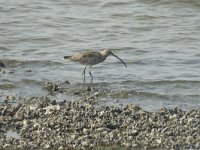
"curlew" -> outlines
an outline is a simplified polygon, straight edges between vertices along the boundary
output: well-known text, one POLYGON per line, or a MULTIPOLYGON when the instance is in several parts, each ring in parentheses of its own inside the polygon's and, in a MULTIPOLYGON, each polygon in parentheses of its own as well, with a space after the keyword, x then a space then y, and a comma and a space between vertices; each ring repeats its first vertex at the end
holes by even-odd
POLYGON ((114 54, 113 53, 111 50, 105 49, 103 50, 98 52, 96 51, 86 51, 79 53, 69 56, 64 56, 64 59, 68 59, 72 61, 77 62, 81 64, 85 65, 85 67, 83 71, 84 79, 85 81, 85 71, 88 65, 89 69, 89 74, 93 80, 93 77, 90 70, 92 66, 100 63, 104 61, 105 61, 106 58, 111 55, 115 57, 120 60, 120 62, 124 64, 127 69, 126 63, 120 58, 114 54))

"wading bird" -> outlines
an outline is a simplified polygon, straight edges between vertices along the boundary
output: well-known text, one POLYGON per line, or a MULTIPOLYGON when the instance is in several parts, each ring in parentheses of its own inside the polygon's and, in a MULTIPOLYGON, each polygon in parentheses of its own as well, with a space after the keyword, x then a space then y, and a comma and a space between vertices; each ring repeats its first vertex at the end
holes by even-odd
POLYGON ((85 65, 85 67, 83 71, 84 79, 85 82, 85 71, 88 66, 89 68, 89 74, 93 80, 93 77, 90 70, 92 66, 100 63, 104 61, 107 57, 111 55, 115 57, 121 61, 125 66, 127 69, 126 63, 120 58, 114 54, 113 53, 111 50, 105 49, 103 50, 98 52, 96 51, 86 51, 79 53, 69 56, 64 56, 64 59, 68 59, 75 62, 79 62, 81 64, 85 65))

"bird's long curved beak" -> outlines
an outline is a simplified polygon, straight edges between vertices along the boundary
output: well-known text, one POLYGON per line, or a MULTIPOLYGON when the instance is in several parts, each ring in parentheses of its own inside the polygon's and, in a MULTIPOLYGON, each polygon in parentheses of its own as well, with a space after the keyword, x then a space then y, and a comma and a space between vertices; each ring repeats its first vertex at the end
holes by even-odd
POLYGON ((127 68, 127 66, 125 62, 120 58, 114 54, 112 52, 111 55, 112 55, 118 59, 123 63, 126 68, 127 68))

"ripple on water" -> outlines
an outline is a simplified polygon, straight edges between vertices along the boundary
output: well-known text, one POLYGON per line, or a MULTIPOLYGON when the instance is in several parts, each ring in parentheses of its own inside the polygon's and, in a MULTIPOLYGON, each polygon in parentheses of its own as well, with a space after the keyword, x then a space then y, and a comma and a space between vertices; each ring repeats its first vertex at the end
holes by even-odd
MULTIPOLYGON (((110 105, 114 104, 116 99, 120 104, 131 103, 136 103, 148 109, 152 109, 164 106, 170 107, 177 106, 187 109, 191 107, 199 107, 199 91, 200 73, 199 69, 200 65, 199 58, 199 29, 200 19, 199 12, 200 4, 199 0, 155 0, 115 1, 66 1, 60 0, 58 1, 24 1, 7 3, 3 1, 0 2, 0 12, 2 16, 7 16, 1 18, 1 34, 0 59, 6 66, 0 73, 0 95, 7 95, 29 96, 38 95, 48 95, 48 93, 43 87, 44 81, 52 81, 60 86, 64 89, 64 93, 57 93, 54 95, 49 95, 53 98, 58 97, 59 100, 68 99, 83 99, 90 94, 99 93, 98 100, 110 105), (105 48, 110 48, 127 63, 128 69, 123 68, 116 59, 109 57, 105 62, 94 67, 92 70, 94 77, 94 83, 83 84, 83 79, 81 75, 83 66, 67 61, 62 61, 63 55, 70 55, 81 51, 85 49, 92 49, 99 50, 105 48), (65 86, 61 84, 68 80, 71 84, 65 86), (91 92, 87 92, 87 87, 92 88, 91 92)), ((87 83, 91 79, 87 75, 87 83)))

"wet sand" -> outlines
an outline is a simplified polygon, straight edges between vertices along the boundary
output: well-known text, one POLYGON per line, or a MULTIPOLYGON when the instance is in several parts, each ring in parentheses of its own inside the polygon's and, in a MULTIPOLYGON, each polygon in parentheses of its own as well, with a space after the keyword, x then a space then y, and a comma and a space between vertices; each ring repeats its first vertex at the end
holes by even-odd
POLYGON ((87 99, 83 104, 81 101, 65 101, 51 100, 47 97, 34 97, 30 98, 25 98, 23 103, 13 104, 6 102, 0 104, 0 149, 71 149, 75 148, 80 149, 87 149, 91 148, 100 149, 139 149, 143 148, 150 149, 200 149, 200 130, 199 126, 200 122, 200 109, 195 109, 187 111, 184 111, 178 108, 170 109, 162 108, 155 112, 148 112, 133 104, 120 107, 98 106, 91 102, 96 98, 87 99))

